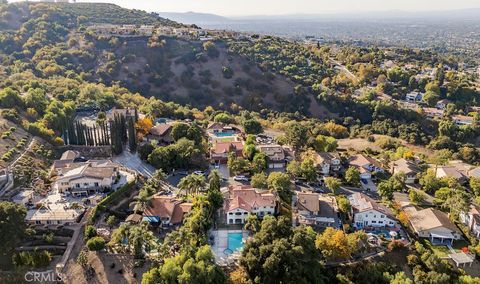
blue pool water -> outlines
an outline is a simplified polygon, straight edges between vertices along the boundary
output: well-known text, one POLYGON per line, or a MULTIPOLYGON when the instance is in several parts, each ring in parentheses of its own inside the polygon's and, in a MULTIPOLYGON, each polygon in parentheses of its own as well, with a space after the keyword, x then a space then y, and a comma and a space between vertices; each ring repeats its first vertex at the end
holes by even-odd
POLYGON ((233 252, 241 250, 243 247, 242 239, 243 237, 241 232, 239 233, 228 233, 228 249, 232 251, 233 252))
POLYGON ((230 137, 234 135, 235 134, 229 133, 215 133, 215 136, 220 137, 230 137))

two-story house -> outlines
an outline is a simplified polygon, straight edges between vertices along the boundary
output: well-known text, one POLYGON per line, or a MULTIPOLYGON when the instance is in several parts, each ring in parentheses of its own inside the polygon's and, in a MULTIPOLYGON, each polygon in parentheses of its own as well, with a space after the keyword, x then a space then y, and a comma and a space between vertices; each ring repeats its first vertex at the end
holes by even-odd
POLYGON ((228 189, 227 195, 224 202, 224 210, 226 217, 227 224, 244 224, 249 214, 255 214, 260 219, 268 215, 275 215, 278 211, 278 204, 276 195, 268 191, 261 191, 250 186, 230 186, 228 189))
POLYGON ((370 180, 372 177, 372 173, 375 173, 384 172, 384 171, 380 163, 376 160, 372 158, 362 154, 358 154, 349 158, 348 163, 349 161, 349 165, 354 167, 358 169, 360 173, 360 178, 366 180, 370 180))
POLYGON ((318 173, 323 174, 321 175, 327 176, 332 172, 336 172, 340 170, 341 168, 341 159, 338 153, 328 152, 324 152, 320 153, 317 153, 315 161, 315 165, 317 168, 318 173))
POLYGON ((74 196, 87 196, 100 190, 111 188, 117 180, 119 176, 119 165, 115 164, 110 161, 88 161, 90 162, 76 163, 72 163, 67 167, 58 172, 52 187, 60 193, 69 192, 74 196))
POLYGON ((338 209, 336 205, 335 197, 309 192, 296 192, 293 198, 293 219, 297 225, 308 225, 317 228, 333 227, 338 228, 341 226, 341 222, 338 216, 338 209))
POLYGON ((419 167, 415 161, 409 160, 402 158, 391 163, 391 166, 390 171, 392 175, 394 174, 401 173, 405 174, 406 179, 405 182, 407 184, 415 184, 418 179, 417 176, 421 171, 420 167, 419 167))
POLYGON ((470 210, 469 212, 461 212, 459 216, 462 223, 467 226, 471 233, 478 239, 480 239, 480 206, 476 205, 471 205, 470 210))
POLYGON ((393 227, 397 226, 398 222, 396 220, 392 211, 385 206, 378 203, 369 197, 361 193, 355 193, 348 197, 351 205, 351 212, 353 216, 353 228, 358 229, 381 227, 393 227))
POLYGON ((286 157, 284 149, 282 146, 274 144, 275 145, 268 144, 266 145, 258 145, 257 148, 260 152, 264 153, 267 157, 268 168, 275 169, 280 168, 284 168, 286 164, 286 157))

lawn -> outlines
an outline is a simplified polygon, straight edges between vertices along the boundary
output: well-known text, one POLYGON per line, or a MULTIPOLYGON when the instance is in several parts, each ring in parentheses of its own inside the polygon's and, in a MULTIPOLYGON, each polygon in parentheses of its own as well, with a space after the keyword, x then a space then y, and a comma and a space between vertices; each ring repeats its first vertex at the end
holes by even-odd
POLYGON ((432 245, 432 243, 428 240, 425 239, 422 241, 425 246, 426 247, 432 251, 437 257, 442 258, 446 258, 451 253, 447 246, 439 245, 432 245))

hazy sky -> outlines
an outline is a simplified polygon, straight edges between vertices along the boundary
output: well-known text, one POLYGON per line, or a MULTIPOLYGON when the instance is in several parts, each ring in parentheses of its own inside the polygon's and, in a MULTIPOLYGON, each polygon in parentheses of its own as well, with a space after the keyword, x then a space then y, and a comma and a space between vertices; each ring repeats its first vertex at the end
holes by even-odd
POLYGON ((191 11, 195 12, 212 13, 229 16, 232 15, 270 15, 304 13, 321 13, 344 12, 367 11, 381 11, 392 10, 415 11, 446 10, 453 9, 480 8, 480 0, 76 0, 79 2, 106 2, 115 3, 124 7, 131 8, 135 8, 149 11, 166 12, 184 12, 191 11))

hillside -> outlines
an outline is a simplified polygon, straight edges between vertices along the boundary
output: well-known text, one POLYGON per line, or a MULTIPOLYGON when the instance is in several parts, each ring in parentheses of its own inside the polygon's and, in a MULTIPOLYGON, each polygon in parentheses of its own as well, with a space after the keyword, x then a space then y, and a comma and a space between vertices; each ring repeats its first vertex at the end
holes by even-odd
POLYGON ((258 111, 263 109, 308 114, 318 117, 323 117, 330 114, 311 97, 295 89, 297 84, 282 74, 276 74, 260 66, 249 58, 229 49, 232 43, 222 38, 206 43, 196 39, 179 38, 175 36, 140 36, 130 37, 103 35, 90 28, 92 23, 127 24, 152 24, 177 27, 182 25, 145 12, 124 9, 112 4, 85 4, 19 3, 14 5, 4 6, 4 22, 8 22, 8 30, 16 28, 18 32, 4 32, 4 37, 0 45, 10 63, 19 58, 26 63, 23 70, 32 70, 36 77, 46 79, 57 76, 68 77, 80 74, 84 80, 112 85, 119 85, 147 97, 153 96, 157 98, 203 108, 209 105, 226 109, 243 108, 258 111), (11 22, 7 19, 19 19, 11 22))

